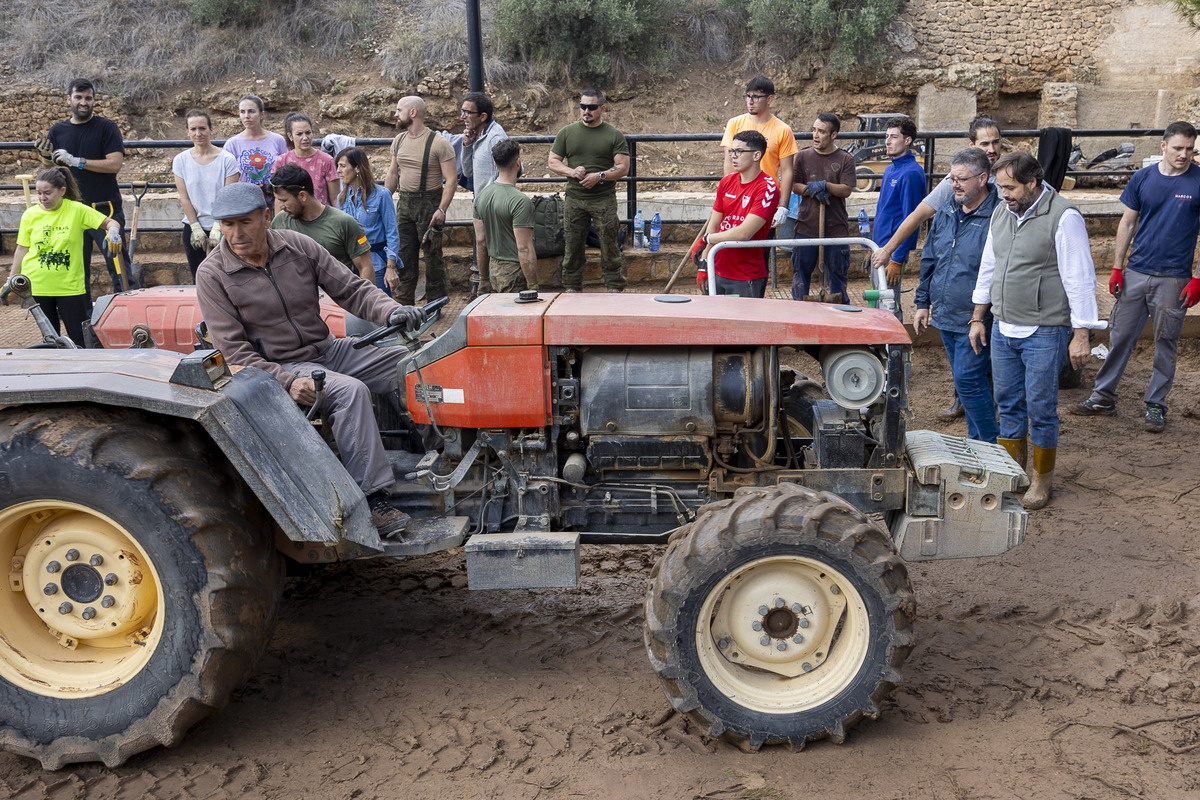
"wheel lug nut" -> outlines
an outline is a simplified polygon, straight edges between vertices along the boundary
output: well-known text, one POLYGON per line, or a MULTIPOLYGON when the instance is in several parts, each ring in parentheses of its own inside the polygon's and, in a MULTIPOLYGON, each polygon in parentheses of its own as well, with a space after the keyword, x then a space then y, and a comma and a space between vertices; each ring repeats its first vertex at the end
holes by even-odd
POLYGON ((758 620, 754 620, 751 625, 752 629, 756 631, 762 631, 762 623, 758 620))
POLYGON ((804 640, 803 636, 797 633, 792 640, 795 644, 802 644, 804 640))
POLYGON ((805 672, 809 672, 813 669, 809 662, 804 662, 802 665, 802 670, 805 672))
MULTIPOLYGON (((723 650, 728 648, 730 643, 729 639, 723 638, 718 641, 718 645, 719 649, 723 650)), ((105 599, 111 599, 110 597, 105 599)))
POLYGON ((62 615, 66 615, 71 613, 73 609, 73 605, 69 602, 63 602, 59 607, 59 613, 62 615))
POLYGON ((59 572, 61 569, 61 564, 56 561, 52 561, 47 564, 46 569, 47 572, 53 574, 59 572))
POLYGON ((102 555, 98 554, 93 554, 89 560, 89 564, 94 567, 98 567, 104 563, 104 559, 102 555))
POLYGON ((786 651, 787 647, 787 643, 784 641, 779 641, 776 646, 776 649, 780 651, 786 651))
POLYGON ((836 585, 832 585, 831 587, 830 585, 830 593, 836 595, 840 593, 840 588, 836 585))
POLYGON ((94 618, 97 614, 96 610, 92 607, 87 607, 82 613, 82 618, 85 620, 90 620, 94 618))
POLYGON ((783 608, 787 603, 781 598, 775 598, 774 604, 776 608, 783 608))
POLYGON ((118 576, 114 573, 108 573, 105 577, 104 581, 105 585, 110 586, 116 585, 118 581, 118 576))
POLYGON ((798 623, 800 628, 808 628, 810 624, 808 618, 801 618, 798 623))
POLYGON ((65 554, 65 560, 73 562, 78 560, 80 556, 79 551, 73 548, 68 550, 65 554))
POLYGON ((49 583, 45 585, 43 590, 45 595, 50 596, 56 594, 59 590, 58 584, 53 583, 49 583))
POLYGON ((791 609, 794 613, 799 614, 802 612, 802 607, 800 603, 795 603, 791 605, 791 609))
POLYGON ((101 599, 101 603, 102 607, 107 608, 111 608, 115 603, 115 598, 110 595, 106 595, 101 599))
POLYGON ((766 605, 763 605, 758 608, 758 613, 765 616, 770 611, 766 605))
POLYGON ((769 646, 770 641, 770 637, 765 635, 760 638, 760 644, 763 646, 769 646))

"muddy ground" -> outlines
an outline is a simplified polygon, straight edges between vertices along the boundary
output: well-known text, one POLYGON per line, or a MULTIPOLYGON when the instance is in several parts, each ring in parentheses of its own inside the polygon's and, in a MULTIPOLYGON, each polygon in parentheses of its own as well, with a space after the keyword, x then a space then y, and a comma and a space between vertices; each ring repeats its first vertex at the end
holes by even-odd
MULTIPOLYGON (((0 753, 0 797, 25 798, 623 798, 787 800, 804 798, 1080 799, 1200 797, 1200 554, 1193 522, 1200 510, 1200 472, 1193 444, 1200 439, 1200 346, 1186 340, 1165 434, 1143 433, 1139 392, 1149 376, 1149 352, 1140 348, 1128 372, 1118 417, 1092 420, 1064 416, 1055 497, 1050 508, 1031 514, 1027 542, 999 558, 910 565, 918 602, 915 648, 879 721, 861 723, 842 746, 820 741, 797 753, 773 746, 753 755, 703 738, 680 716, 671 714, 642 646, 642 596, 659 547, 585 548, 579 589, 470 593, 460 551, 398 563, 378 561, 338 565, 290 581, 269 653, 228 708, 194 730, 177 749, 146 752, 118 770, 81 764, 50 774, 25 758, 0 753)), ((941 348, 919 347, 913 359, 915 426, 964 434, 964 423, 941 424, 933 417, 951 393, 941 348)), ((1082 389, 1062 393, 1062 406, 1085 397, 1082 389)))

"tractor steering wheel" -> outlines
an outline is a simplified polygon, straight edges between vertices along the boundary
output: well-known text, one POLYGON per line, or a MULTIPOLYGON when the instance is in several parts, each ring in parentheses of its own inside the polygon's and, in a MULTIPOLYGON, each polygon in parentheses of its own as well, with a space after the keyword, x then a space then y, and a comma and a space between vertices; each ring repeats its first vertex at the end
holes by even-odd
POLYGON ((398 333, 408 343, 413 343, 440 319, 440 309, 448 303, 448 295, 424 305, 421 309, 426 314, 426 320, 416 331, 407 331, 403 324, 380 326, 361 337, 352 344, 353 349, 361 349, 398 333))

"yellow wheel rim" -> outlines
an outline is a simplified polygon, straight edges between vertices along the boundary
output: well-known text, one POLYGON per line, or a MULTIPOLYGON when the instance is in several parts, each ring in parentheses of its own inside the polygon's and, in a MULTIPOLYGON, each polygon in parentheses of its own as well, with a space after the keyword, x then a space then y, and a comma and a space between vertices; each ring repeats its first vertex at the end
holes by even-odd
POLYGON ((721 693, 743 707, 767 714, 789 714, 811 709, 831 700, 851 684, 862 668, 870 645, 870 625, 867 608, 859 592, 843 574, 814 559, 792 555, 767 557, 745 564, 726 575, 703 602, 695 636, 699 661, 706 675, 721 693))
POLYGON ((26 502, 0 511, 0 562, 9 565, 6 583, 0 590, 0 677, 38 695, 71 698, 91 697, 113 690, 135 676, 150 659, 162 635, 164 599, 159 578, 150 559, 134 538, 114 520, 87 507, 55 501, 26 502))

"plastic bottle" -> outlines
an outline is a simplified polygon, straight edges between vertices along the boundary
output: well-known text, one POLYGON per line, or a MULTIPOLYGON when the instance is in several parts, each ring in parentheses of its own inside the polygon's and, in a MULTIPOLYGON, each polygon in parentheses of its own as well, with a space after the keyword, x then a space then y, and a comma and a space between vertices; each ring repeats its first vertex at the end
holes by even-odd
POLYGON ((870 226, 867 213, 865 208, 860 210, 858 217, 858 225, 860 237, 865 238, 869 238, 870 234, 870 226))
POLYGON ((634 219, 633 225, 634 229, 634 250, 641 250, 645 248, 644 219, 643 212, 639 209, 634 219))
POLYGON ((650 225, 649 246, 648 248, 650 252, 658 252, 660 247, 661 229, 661 219, 660 214, 656 212, 651 220, 650 225))

